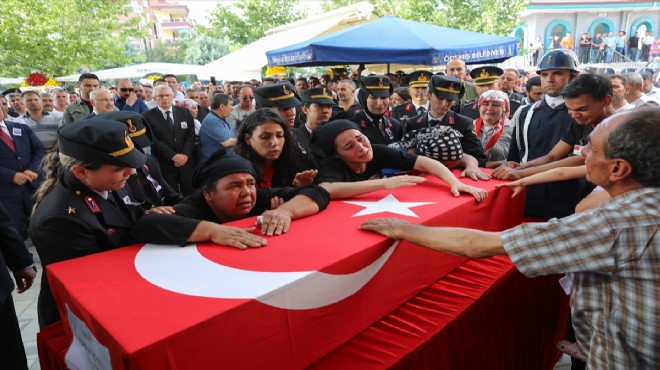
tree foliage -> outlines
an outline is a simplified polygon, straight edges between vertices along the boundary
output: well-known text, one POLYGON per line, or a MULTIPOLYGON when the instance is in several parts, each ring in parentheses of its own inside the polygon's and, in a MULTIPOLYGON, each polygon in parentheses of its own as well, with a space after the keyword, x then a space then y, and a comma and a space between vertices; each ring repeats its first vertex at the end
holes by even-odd
POLYGON ((120 22, 120 17, 128 15, 130 11, 125 7, 130 0, 3 0, 0 21, 0 74, 11 76, 25 76, 34 70, 38 70, 50 76, 58 76, 75 73, 82 68, 97 69, 123 65, 131 61, 133 56, 126 52, 125 45, 129 36, 138 36, 140 32, 135 28, 138 18, 120 22))
POLYGON ((202 34, 197 34, 185 43, 185 48, 182 48, 183 62, 189 64, 196 64, 200 65, 207 64, 225 55, 229 54, 229 48, 224 41, 219 39, 210 37, 202 34))
POLYGON ((238 47, 243 46, 262 38, 267 30, 282 25, 287 24, 306 17, 306 12, 301 10, 297 0, 243 0, 229 5, 219 3, 207 18, 210 26, 200 31, 213 38, 220 39, 226 38, 232 47, 238 47))
MULTIPOLYGON (((392 0, 366 0, 374 6, 373 14, 380 17, 387 15, 392 15, 404 19, 458 29, 467 30, 503 36, 510 34, 519 23, 519 14, 528 4, 528 0, 415 0, 402 1, 392 0)), ((326 11, 335 9, 355 3, 355 0, 325 0, 322 8, 326 11)))

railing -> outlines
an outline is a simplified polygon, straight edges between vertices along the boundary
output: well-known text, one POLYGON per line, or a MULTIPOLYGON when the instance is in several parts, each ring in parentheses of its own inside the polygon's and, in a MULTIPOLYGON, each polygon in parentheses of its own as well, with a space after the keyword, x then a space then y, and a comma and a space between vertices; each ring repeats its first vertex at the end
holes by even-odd
MULTIPOLYGON (((646 61, 634 60, 629 57, 612 49, 609 54, 607 49, 602 50, 595 48, 588 48, 582 49, 578 47, 574 50, 579 60, 581 66, 588 65, 607 65, 617 69, 633 68, 638 69, 646 67, 646 61)), ((550 49, 543 49, 536 52, 529 50, 524 50, 519 56, 513 57, 502 63, 502 68, 521 68, 525 69, 537 66, 541 59, 550 49)), ((641 58, 641 48, 636 55, 641 58)))

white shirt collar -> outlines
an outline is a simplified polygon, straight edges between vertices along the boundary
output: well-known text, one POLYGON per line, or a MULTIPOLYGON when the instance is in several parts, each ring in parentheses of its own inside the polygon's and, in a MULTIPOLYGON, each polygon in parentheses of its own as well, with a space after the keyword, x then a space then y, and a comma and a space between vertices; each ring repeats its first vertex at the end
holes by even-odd
POLYGON ((548 105, 549 106, 553 109, 563 104, 564 104, 564 98, 561 96, 553 97, 546 94, 544 97, 545 100, 548 105))

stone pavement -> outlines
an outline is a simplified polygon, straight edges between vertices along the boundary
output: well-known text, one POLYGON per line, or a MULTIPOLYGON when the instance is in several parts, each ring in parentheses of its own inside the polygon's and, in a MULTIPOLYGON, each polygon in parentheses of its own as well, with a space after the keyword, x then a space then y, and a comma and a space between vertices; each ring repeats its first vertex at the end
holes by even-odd
POLYGON ((38 359, 36 334, 39 330, 37 315, 37 300, 41 282, 42 268, 38 256, 34 247, 28 241, 28 249, 33 254, 38 271, 37 276, 33 285, 29 290, 21 294, 16 293, 16 291, 12 294, 24 344, 30 370, 40 370, 40 365, 38 359))

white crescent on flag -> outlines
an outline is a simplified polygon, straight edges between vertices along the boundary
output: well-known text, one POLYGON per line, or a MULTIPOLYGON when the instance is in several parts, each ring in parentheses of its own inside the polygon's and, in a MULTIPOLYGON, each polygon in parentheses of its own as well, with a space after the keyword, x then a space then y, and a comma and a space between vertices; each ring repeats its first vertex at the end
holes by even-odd
POLYGON ((182 248, 178 246, 145 244, 135 257, 135 268, 143 278, 162 289, 186 295, 215 298, 234 299, 254 299, 271 306, 286 309, 302 310, 323 307, 340 301, 354 294, 370 281, 382 267, 393 253, 398 243, 396 240, 379 258, 361 270, 348 274, 330 274, 317 271, 281 272, 252 271, 225 266, 209 260, 200 254, 196 245, 190 245, 182 248))

